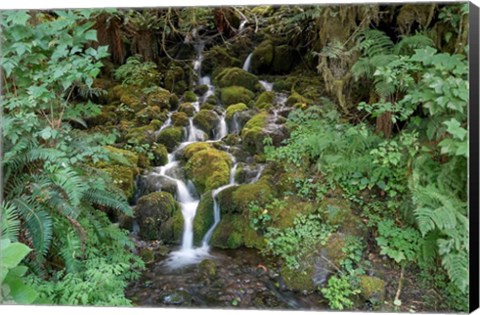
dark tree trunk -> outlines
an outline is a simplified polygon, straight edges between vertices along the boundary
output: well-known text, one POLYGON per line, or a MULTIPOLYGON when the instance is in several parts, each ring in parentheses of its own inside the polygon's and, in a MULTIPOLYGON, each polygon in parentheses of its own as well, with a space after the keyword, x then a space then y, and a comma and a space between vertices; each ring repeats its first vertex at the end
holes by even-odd
POLYGON ((379 116, 377 117, 376 124, 376 133, 381 134, 383 134, 385 138, 389 138, 391 136, 393 128, 392 116, 392 112, 384 112, 379 116))

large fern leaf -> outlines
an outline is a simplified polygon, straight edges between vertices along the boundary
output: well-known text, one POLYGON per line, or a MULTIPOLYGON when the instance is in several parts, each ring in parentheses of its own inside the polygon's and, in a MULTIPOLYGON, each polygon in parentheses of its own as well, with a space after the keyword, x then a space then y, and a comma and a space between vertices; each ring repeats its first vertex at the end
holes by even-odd
POLYGON ((133 215, 132 209, 128 204, 124 198, 120 199, 118 195, 104 190, 93 189, 89 189, 85 194, 84 199, 86 202, 95 204, 109 208, 118 210, 128 215, 133 215))
POLYGON ((358 42, 357 47, 361 50, 363 55, 368 57, 372 57, 378 55, 392 54, 391 53, 394 46, 393 41, 384 32, 377 30, 373 29, 369 29, 360 33, 358 37, 358 42))
POLYGON ((87 188, 86 181, 74 170, 67 166, 66 167, 57 169, 51 176, 51 181, 55 184, 65 192, 72 206, 74 207, 78 206, 87 188))
POLYGON ((15 242, 18 240, 17 237, 19 232, 20 224, 16 208, 11 204, 6 202, 2 202, 1 209, 0 227, 1 229, 1 237, 10 239, 10 241, 15 242))
POLYGON ((27 197, 21 197, 13 200, 12 203, 18 210, 21 217, 24 221, 28 228, 28 234, 32 241, 35 251, 39 256, 44 257, 47 253, 51 243, 52 237, 52 220, 49 214, 36 202, 27 197))
POLYGON ((449 277, 454 284, 464 292, 466 292, 468 288, 469 283, 468 260, 468 256, 463 253, 452 253, 445 255, 442 259, 442 263, 443 267, 447 270, 449 277))

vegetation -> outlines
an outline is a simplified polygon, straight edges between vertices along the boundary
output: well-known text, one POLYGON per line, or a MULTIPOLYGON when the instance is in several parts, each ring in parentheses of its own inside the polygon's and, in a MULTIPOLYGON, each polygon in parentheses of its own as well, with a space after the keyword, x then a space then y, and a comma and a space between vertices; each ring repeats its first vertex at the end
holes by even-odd
MULTIPOLYGON (((134 305, 125 294, 129 283, 137 279, 147 263, 154 262, 157 247, 179 243, 184 222, 176 190, 178 179, 185 182, 199 204, 193 224, 194 241, 198 245, 214 222, 213 209, 217 204, 221 219, 211 236, 211 246, 227 249, 246 247, 256 250, 278 273, 278 284, 294 292, 314 295, 319 304, 337 310, 417 311, 412 303, 416 290, 423 292, 420 311, 467 311, 469 280, 468 172, 468 4, 419 4, 385 5, 363 5, 136 9, 122 10, 8 11, 1 12, 2 46, 2 174, 0 279, 2 303, 94 305, 134 305), (207 139, 215 139, 224 116, 230 133, 221 140, 179 145, 188 138, 189 121, 207 139), (177 164, 162 175, 158 168, 173 161, 177 164), (251 62, 248 70, 241 69, 248 57, 251 62), (229 183, 232 174, 236 184, 219 189, 229 183)), ((228 304, 243 305, 244 300, 228 295, 228 304)), ((216 268, 208 278, 219 277, 224 268, 216 268)))

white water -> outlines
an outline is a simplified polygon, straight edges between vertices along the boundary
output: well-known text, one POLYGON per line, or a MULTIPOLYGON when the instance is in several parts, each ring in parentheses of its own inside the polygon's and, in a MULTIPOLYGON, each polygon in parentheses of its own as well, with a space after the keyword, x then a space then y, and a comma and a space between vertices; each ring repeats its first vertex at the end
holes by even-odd
MULTIPOLYGON (((214 203, 214 223, 205 235, 202 241, 202 247, 209 249, 208 248, 208 244, 210 240, 214 230, 220 221, 220 208, 217 201, 217 195, 222 191, 226 189, 235 185, 235 177, 237 166, 238 164, 235 163, 231 170, 229 184, 220 187, 212 191, 212 196, 214 203)), ((234 161, 233 157, 232 160, 234 161)))
POLYGON ((250 69, 251 60, 253 53, 250 53, 247 57, 245 61, 243 66, 243 70, 247 71, 247 73, 250 69))
POLYGON ((265 90, 266 91, 272 91, 273 89, 273 83, 267 82, 268 81, 259 80, 259 82, 263 87, 265 90))
MULTIPOLYGON (((177 178, 171 173, 174 168, 178 167, 179 163, 176 159, 176 153, 192 143, 199 141, 204 141, 206 136, 202 130, 196 128, 191 117, 190 118, 185 141, 179 144, 173 152, 168 155, 168 163, 164 166, 155 168, 154 173, 160 176, 164 176, 169 179, 175 181, 177 186, 177 193, 176 198, 181 208, 184 224, 181 246, 177 251, 172 252, 164 262, 164 266, 170 269, 176 269, 188 265, 195 264, 206 258, 210 257, 208 243, 214 231, 220 220, 220 210, 216 200, 217 194, 224 189, 235 185, 235 175, 237 164, 232 167, 231 171, 229 184, 220 187, 213 191, 212 194, 214 201, 214 223, 204 236, 201 247, 195 248, 193 242, 193 225, 198 205, 200 200, 196 195, 193 183, 189 180, 188 184, 177 178)), ((200 111, 200 104, 206 100, 209 96, 214 95, 215 91, 209 76, 201 77, 202 50, 205 44, 201 43, 196 45, 197 55, 193 63, 193 67, 199 77, 198 84, 204 84, 208 86, 208 90, 201 96, 197 102, 193 102, 192 104, 196 112, 200 111)), ((209 143, 217 142, 228 134, 228 128, 225 119, 225 114, 222 114, 218 125, 216 129, 216 139, 207 141, 209 143)), ((162 127, 161 130, 171 125, 170 114, 168 119, 162 127)))

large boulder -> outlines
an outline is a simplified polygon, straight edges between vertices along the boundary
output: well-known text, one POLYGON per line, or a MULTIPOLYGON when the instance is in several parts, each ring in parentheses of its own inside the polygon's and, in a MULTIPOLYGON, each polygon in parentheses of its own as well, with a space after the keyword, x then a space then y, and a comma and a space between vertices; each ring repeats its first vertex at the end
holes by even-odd
POLYGON ((370 302, 374 307, 378 307, 382 305, 385 299, 385 283, 382 279, 372 276, 363 275, 359 276, 360 282, 360 294, 363 299, 370 302))
POLYGON ((153 120, 158 120, 163 122, 167 119, 167 115, 166 112, 162 112, 159 106, 147 106, 147 107, 137 112, 135 115, 136 122, 140 125, 144 125, 148 124, 153 120))
POLYGON ((247 104, 254 98, 255 94, 251 91, 243 87, 239 86, 232 86, 228 87, 220 89, 220 99, 224 106, 226 106, 234 104, 243 103, 247 104))
POLYGON ((295 53, 294 49, 287 45, 279 45, 275 47, 274 52, 274 56, 272 61, 272 65, 271 69, 273 73, 278 74, 285 74, 290 72, 294 63, 295 59, 295 53))
POLYGON ((214 204, 212 195, 212 191, 208 191, 202 195, 196 213, 193 224, 194 238, 194 243, 199 245, 203 238, 214 222, 214 204))
POLYGON ((257 98, 255 102, 255 107, 259 109, 268 109, 274 106, 275 97, 275 93, 271 91, 263 91, 257 98))
POLYGON ((252 154, 257 153, 262 153, 264 145, 263 143, 265 136, 264 129, 267 123, 268 113, 266 112, 261 112, 250 119, 245 125, 242 130, 241 135, 244 146, 246 150, 252 154))
POLYGON ((205 52, 203 61, 202 66, 202 75, 206 75, 212 73, 216 69, 220 70, 226 67, 240 67, 241 63, 239 59, 235 57, 226 49, 224 45, 218 45, 211 48, 206 52, 205 52))
POLYGON ((162 144, 155 144, 152 149, 153 159, 154 166, 162 166, 168 163, 168 151, 166 147, 162 144))
POLYGON ((186 102, 188 103, 184 103, 180 104, 179 109, 178 107, 178 112, 182 112, 187 114, 190 118, 191 117, 195 114, 195 110, 194 106, 190 103, 186 102))
POLYGON ((177 185, 175 181, 167 177, 154 174, 146 174, 148 175, 143 175, 138 178, 137 183, 137 190, 135 195, 137 200, 143 196, 147 195, 154 192, 164 191, 169 193, 175 195, 177 191, 177 185))
POLYGON ((157 138, 157 142, 164 145, 170 152, 183 140, 184 136, 184 129, 180 127, 167 127, 160 132, 157 138))
POLYGON ((147 125, 140 127, 134 127, 127 122, 122 121, 121 124, 120 129, 123 129, 125 133, 124 138, 129 144, 134 145, 140 145, 144 144, 153 145, 156 140, 156 131, 159 130, 163 123, 157 119, 153 120, 147 125), (125 128, 122 127, 125 122, 125 128))
POLYGON ((211 241, 212 246, 225 249, 235 249, 244 246, 246 247, 260 249, 264 248, 265 244, 264 238, 260 235, 250 226, 248 218, 241 215, 235 215, 227 214, 222 217, 220 222, 213 233, 211 241))
POLYGON ((252 73, 257 74, 266 73, 270 72, 273 60, 274 54, 274 46, 271 40, 265 40, 256 47, 252 54, 251 65, 251 69, 252 73))
POLYGON ((185 167, 188 178, 192 180, 199 193, 203 193, 206 191, 212 190, 228 183, 230 176, 230 170, 232 163, 230 156, 226 152, 211 148, 204 147, 204 148, 197 151, 191 155, 185 167))
POLYGON ((147 105, 150 106, 156 106, 160 108, 162 110, 168 110, 172 109, 171 102, 171 98, 172 94, 169 91, 159 87, 157 87, 154 89, 148 94, 147 99, 147 105))
POLYGON ((257 76, 246 71, 240 68, 234 67, 232 68, 226 68, 215 77, 214 82, 217 85, 222 88, 232 86, 241 86, 254 92, 255 87, 258 82, 258 78, 257 76))
POLYGON ((194 116, 193 121, 194 125, 201 130, 207 134, 210 138, 214 137, 215 133, 216 133, 216 129, 220 121, 220 119, 216 112, 212 110, 201 110, 194 116))
POLYGON ((139 226, 139 236, 145 240, 160 240, 168 244, 177 243, 180 239, 183 226, 183 219, 180 208, 179 206, 170 193, 164 192, 155 192, 140 198, 134 210, 135 217, 139 226))

